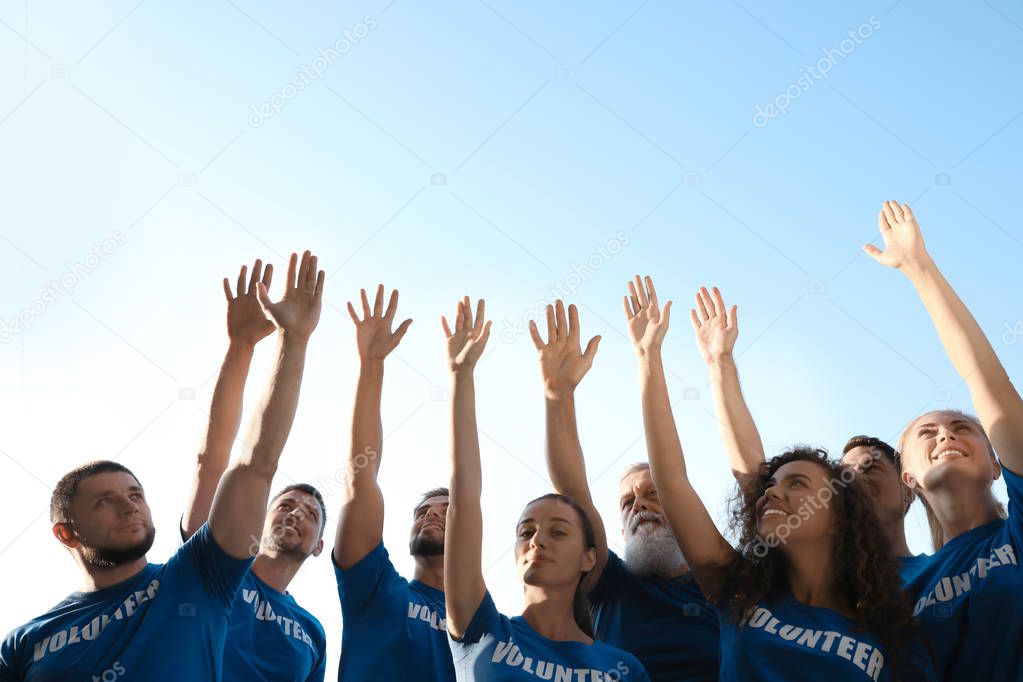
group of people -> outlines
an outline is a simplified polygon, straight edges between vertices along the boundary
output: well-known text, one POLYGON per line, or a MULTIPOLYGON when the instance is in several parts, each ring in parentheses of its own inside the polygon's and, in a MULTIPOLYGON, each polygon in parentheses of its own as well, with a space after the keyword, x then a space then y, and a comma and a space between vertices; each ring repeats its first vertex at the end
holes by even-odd
MULTIPOLYGON (((361 312, 349 303, 360 361, 346 475, 332 556, 343 620, 339 680, 633 682, 672 680, 1023 680, 1023 578, 1017 553, 1023 542, 1023 402, 978 324, 930 258, 911 208, 889 200, 878 215, 884 247, 864 246, 872 258, 907 275, 930 315, 946 352, 971 393, 975 415, 945 409, 910 419, 895 448, 870 435, 850 437, 838 461, 820 449, 800 446, 768 458, 742 394, 733 353, 738 331, 736 306, 727 307, 719 290, 699 289, 690 319, 712 379, 715 406, 735 482, 731 543, 721 534, 689 480, 661 360, 673 303, 661 305, 650 277, 629 282, 624 304, 628 334, 636 353, 648 460, 628 467, 618 483, 623 557, 608 549, 607 531, 590 493, 576 421, 575 390, 594 363, 600 337, 583 344, 577 308, 559 301, 547 309, 546 336, 531 322, 530 334, 539 356, 546 411, 546 460, 554 490, 527 503, 515 528, 515 561, 525 600, 520 616, 499 613, 483 578, 482 470, 476 417, 474 371, 491 333, 483 301, 461 300, 452 319, 441 318, 451 379, 451 475, 449 485, 425 491, 412 508, 409 550, 416 564, 411 581, 397 573, 383 543, 384 495, 377 481, 384 443, 381 410, 385 360, 402 340, 412 320, 396 323, 398 292, 361 293, 361 312), (906 543, 904 517, 919 497, 933 530, 934 553, 912 556, 906 543), (1010 505, 1003 509, 991 492, 999 476, 1006 481, 1010 505)), ((0 682, 74 680, 323 680, 327 666, 324 628, 286 590, 306 560, 322 553, 327 510, 322 495, 310 484, 289 485, 271 497, 271 484, 297 408, 307 345, 319 319, 324 279, 313 254, 291 255, 283 298, 269 299, 272 265, 242 268, 234 287, 225 279, 229 345, 214 393, 206 439, 179 529, 184 544, 164 565, 147 562, 155 531, 142 484, 123 464, 92 461, 60 479, 50 501, 54 535, 79 565, 85 585, 58 605, 10 633, 0 648, 0 682), (255 345, 274 333, 278 341, 273 373, 245 451, 231 463, 230 453, 240 425, 245 384, 255 345)))

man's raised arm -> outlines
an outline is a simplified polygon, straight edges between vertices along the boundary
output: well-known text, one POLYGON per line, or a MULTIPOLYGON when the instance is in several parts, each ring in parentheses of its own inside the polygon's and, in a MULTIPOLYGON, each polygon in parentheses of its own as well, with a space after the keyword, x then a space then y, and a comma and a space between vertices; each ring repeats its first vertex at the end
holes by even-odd
POLYGON ((213 502, 209 523, 215 541, 227 554, 239 558, 250 558, 258 546, 273 477, 295 416, 309 338, 319 321, 325 273, 317 269, 317 258, 306 250, 299 263, 297 254, 292 254, 289 264, 284 296, 278 303, 272 303, 262 282, 257 283, 257 296, 266 314, 278 328, 278 352, 269 388, 254 422, 251 451, 246 451, 224 474, 213 502))
POLYGON ((377 480, 383 443, 381 401, 385 358, 400 342, 413 320, 407 318, 395 331, 391 331, 398 301, 398 291, 392 291, 386 310, 383 309, 384 286, 378 287, 372 312, 365 290, 361 290, 363 316, 361 320, 352 304, 348 303, 348 311, 355 325, 358 350, 361 362, 353 413, 351 449, 346 465, 344 497, 339 517, 333 554, 334 560, 342 570, 350 569, 378 545, 382 540, 384 517, 384 499, 377 480))

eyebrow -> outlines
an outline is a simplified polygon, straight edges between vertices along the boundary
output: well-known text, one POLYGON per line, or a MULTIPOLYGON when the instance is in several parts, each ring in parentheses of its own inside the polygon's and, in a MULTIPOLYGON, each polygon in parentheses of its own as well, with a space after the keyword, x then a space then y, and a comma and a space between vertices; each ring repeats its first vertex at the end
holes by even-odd
MULTIPOLYGON (((965 425, 970 427, 974 427, 976 425, 974 423, 968 420, 962 419, 954 419, 949 422, 949 426, 965 425)), ((931 422, 919 425, 916 428, 918 431, 925 428, 935 428, 938 424, 931 422)))
MULTIPOLYGON (((108 489, 95 494, 94 494, 92 499, 99 499, 106 496, 114 493, 118 491, 112 489, 108 489)), ((144 492, 142 488, 136 485, 137 486, 131 486, 127 489, 129 493, 138 492, 144 492)))
MULTIPOLYGON (((562 522, 571 525, 571 521, 565 518, 561 517, 551 517, 550 520, 552 522, 562 522)), ((519 521, 518 525, 520 526, 529 523, 535 522, 535 519, 531 517, 519 521)))

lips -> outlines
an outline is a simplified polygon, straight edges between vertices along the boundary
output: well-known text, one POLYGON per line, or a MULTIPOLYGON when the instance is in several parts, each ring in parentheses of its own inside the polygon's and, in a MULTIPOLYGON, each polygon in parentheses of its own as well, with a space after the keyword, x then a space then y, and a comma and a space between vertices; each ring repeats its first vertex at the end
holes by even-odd
POLYGON ((777 515, 779 516, 786 517, 790 515, 786 512, 772 507, 767 507, 760 514, 761 520, 769 516, 773 516, 777 515))
POLYGON ((958 458, 966 458, 968 454, 956 448, 947 448, 931 454, 931 461, 945 461, 958 458))

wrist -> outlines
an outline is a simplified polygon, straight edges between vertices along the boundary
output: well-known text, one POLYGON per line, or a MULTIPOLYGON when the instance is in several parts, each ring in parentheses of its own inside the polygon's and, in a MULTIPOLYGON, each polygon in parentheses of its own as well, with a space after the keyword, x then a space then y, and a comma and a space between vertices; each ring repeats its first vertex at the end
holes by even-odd
POLYGON ((734 357, 731 352, 729 352, 724 354, 712 357, 707 362, 708 365, 712 370, 717 369, 721 369, 735 367, 734 357))
POLYGON ((306 349, 310 337, 310 333, 302 333, 285 329, 280 329, 279 334, 280 341, 285 347, 306 349))
POLYGON ((899 268, 909 279, 913 280, 923 278, 937 267, 930 255, 925 252, 922 255, 906 261, 899 268))
POLYGON ((254 353, 254 344, 244 340, 231 338, 229 342, 227 353, 229 356, 240 357, 251 357, 254 353))
POLYGON ((574 401, 574 393, 575 387, 552 390, 545 389, 545 399, 548 404, 571 405, 574 401))
POLYGON ((650 346, 652 347, 645 348, 637 347, 635 350, 641 365, 646 364, 661 364, 662 359, 660 346, 650 346))
POLYGON ((382 375, 384 370, 384 362, 383 358, 360 358, 360 372, 364 374, 375 375, 382 375))

